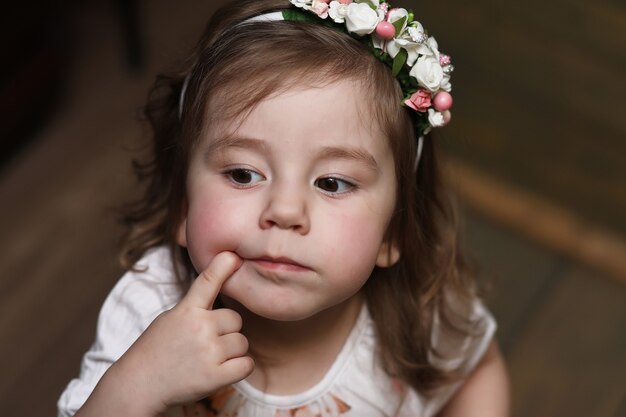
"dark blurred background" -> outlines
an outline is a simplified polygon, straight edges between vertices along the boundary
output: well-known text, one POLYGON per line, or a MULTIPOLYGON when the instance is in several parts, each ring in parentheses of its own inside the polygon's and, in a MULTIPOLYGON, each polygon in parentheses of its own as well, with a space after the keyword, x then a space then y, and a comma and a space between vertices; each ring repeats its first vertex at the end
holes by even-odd
MULTIPOLYGON (((442 51, 451 55, 455 66, 453 123, 441 132, 448 177, 457 192, 462 210, 465 246, 478 262, 487 302, 499 321, 499 339, 511 373, 514 415, 626 417, 626 83, 626 3, 615 0, 498 2, 478 0, 471 2, 406 1, 395 4, 413 9, 417 18, 436 36, 442 51)), ((68 381, 78 374, 81 356, 93 340, 99 306, 122 272, 116 260, 120 228, 115 221, 115 208, 138 192, 129 165, 146 139, 146 128, 137 120, 154 75, 177 64, 191 48, 208 17, 221 1, 89 1, 6 4, 0 18, 3 43, 0 73, 0 202, 0 416, 55 416, 55 402, 68 381)))

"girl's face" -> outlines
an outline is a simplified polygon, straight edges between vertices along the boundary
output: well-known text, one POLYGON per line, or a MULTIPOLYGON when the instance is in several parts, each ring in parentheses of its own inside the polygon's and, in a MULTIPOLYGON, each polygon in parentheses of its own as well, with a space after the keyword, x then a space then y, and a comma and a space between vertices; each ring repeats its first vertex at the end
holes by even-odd
POLYGON ((242 267, 223 285, 222 293, 239 302, 253 313, 272 320, 299 320, 351 299, 368 279, 375 265, 386 267, 397 261, 397 251, 388 249, 383 237, 393 212, 396 196, 396 182, 393 158, 389 145, 365 110, 368 104, 364 93, 351 82, 341 81, 319 88, 296 88, 262 101, 239 126, 234 124, 210 131, 202 138, 190 160, 187 184, 187 212, 178 232, 178 243, 187 248, 196 270, 204 270, 216 254, 222 251, 234 251, 243 261, 242 267))

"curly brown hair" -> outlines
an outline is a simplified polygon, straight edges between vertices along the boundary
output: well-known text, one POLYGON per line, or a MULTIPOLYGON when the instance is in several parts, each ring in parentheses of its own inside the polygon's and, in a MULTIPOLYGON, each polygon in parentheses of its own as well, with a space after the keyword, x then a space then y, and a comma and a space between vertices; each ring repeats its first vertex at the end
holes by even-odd
POLYGON ((442 330, 461 339, 474 331, 467 317, 475 296, 474 279, 459 250, 454 212, 449 197, 443 190, 433 140, 427 136, 418 169, 414 168, 416 151, 415 122, 410 112, 399 104, 402 98, 400 86, 387 67, 373 56, 365 46, 346 34, 325 26, 300 22, 259 22, 240 24, 243 20, 260 14, 292 7, 287 0, 241 0, 215 13, 190 57, 184 64, 182 70, 157 77, 144 113, 152 129, 152 146, 150 160, 133 164, 139 180, 146 183, 145 192, 138 201, 127 206, 123 220, 128 230, 121 258, 124 266, 130 270, 149 248, 165 245, 170 249, 176 275, 184 287, 195 274, 186 249, 176 244, 176 232, 184 216, 186 176, 189 158, 203 129, 211 124, 241 116, 270 95, 297 85, 319 85, 320 78, 328 83, 347 78, 364 84, 373 104, 372 114, 387 137, 394 156, 398 192, 394 212, 386 236, 387 242, 393 242, 401 253, 400 260, 390 268, 375 268, 364 287, 366 302, 376 326, 379 343, 379 355, 388 373, 406 382, 420 392, 426 393, 459 377, 459 370, 442 369, 433 364, 433 357, 441 356, 433 345, 433 324, 437 319, 442 330), (181 91, 186 76, 188 80, 182 117, 178 114, 181 91))

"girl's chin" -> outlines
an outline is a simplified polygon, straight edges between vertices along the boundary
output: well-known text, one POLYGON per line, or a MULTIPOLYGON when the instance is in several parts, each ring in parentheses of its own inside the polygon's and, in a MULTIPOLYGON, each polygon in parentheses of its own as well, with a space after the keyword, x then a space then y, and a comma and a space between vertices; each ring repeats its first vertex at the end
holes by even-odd
POLYGON ((308 309, 287 303, 282 300, 266 300, 250 299, 247 297, 238 297, 237 294, 229 291, 223 291, 220 298, 224 307, 237 311, 244 319, 253 317, 267 320, 283 322, 292 322, 306 319, 316 314, 318 311, 314 309, 308 309))

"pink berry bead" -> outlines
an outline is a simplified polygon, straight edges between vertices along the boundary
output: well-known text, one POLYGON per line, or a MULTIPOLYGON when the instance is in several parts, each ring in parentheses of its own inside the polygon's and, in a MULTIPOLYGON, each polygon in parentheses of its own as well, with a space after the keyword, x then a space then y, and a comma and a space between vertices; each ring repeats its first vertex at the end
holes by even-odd
POLYGON ((433 103, 433 107, 437 110, 441 112, 445 111, 451 108, 453 103, 453 98, 448 92, 442 91, 435 95, 433 103))
POLYGON ((348 4, 352 3, 352 0, 339 0, 339 3, 344 4, 348 4))
POLYGON ((379 37, 383 39, 390 40, 394 38, 395 34, 395 27, 390 23, 386 21, 380 21, 376 27, 376 33, 379 37))

